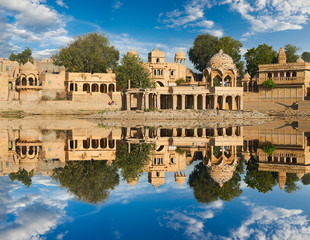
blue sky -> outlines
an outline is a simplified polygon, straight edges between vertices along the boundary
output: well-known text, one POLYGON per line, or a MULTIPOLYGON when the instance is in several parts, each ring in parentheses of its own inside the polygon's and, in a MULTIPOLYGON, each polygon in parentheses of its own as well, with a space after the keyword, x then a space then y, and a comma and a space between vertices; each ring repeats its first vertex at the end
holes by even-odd
POLYGON ((305 51, 310 51, 308 40, 310 36, 309 20, 310 16, 310 1, 304 0, 193 0, 184 1, 176 0, 159 0, 155 1, 135 0, 91 0, 87 1, 77 0, 0 0, 0 56, 7 57, 13 51, 21 51, 27 46, 31 47, 36 58, 49 57, 60 48, 72 40, 74 36, 96 31, 106 34, 112 43, 123 54, 132 48, 139 52, 142 59, 146 60, 147 53, 156 47, 166 52, 167 60, 172 61, 174 54, 180 49, 186 52, 191 47, 196 36, 203 33, 209 33, 220 37, 229 35, 243 43, 243 53, 248 48, 255 47, 259 44, 266 43, 277 49, 286 44, 291 43, 301 48, 300 52, 305 51))

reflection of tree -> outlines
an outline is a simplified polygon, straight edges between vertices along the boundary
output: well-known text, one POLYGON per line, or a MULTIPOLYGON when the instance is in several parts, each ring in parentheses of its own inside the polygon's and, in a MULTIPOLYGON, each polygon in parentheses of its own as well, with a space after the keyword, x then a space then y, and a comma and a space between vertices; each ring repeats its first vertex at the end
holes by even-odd
POLYGON ((106 161, 95 161, 72 161, 67 164, 64 168, 57 168, 53 170, 52 178, 54 179, 76 196, 78 199, 88 203, 96 204, 104 201, 109 198, 110 191, 114 189, 119 183, 119 176, 117 172, 117 168, 113 165, 107 165, 106 161))
POLYGON ((308 173, 304 175, 301 179, 301 180, 304 186, 305 185, 309 185, 310 183, 310 174, 308 173))
POLYGON ((206 203, 210 203, 219 199, 227 201, 230 201, 236 197, 240 196, 242 192, 240 184, 241 179, 240 174, 241 168, 237 168, 232 177, 229 181, 225 182, 222 187, 216 182, 212 179, 206 167, 202 162, 197 165, 191 174, 190 174, 188 182, 189 186, 193 189, 194 195, 198 202, 206 203))
POLYGON ((128 182, 132 181, 133 180, 137 180, 142 173, 143 172, 143 168, 150 160, 150 155, 154 149, 154 145, 150 144, 143 143, 141 144, 130 144, 130 151, 129 151, 127 143, 121 143, 121 144, 117 146, 116 158, 115 165, 120 168, 121 168, 121 174, 124 180, 128 182))
POLYGON ((257 189, 260 192, 267 193, 267 192, 272 190, 275 185, 276 187, 277 183, 277 173, 264 171, 258 171, 258 167, 259 165, 257 160, 253 157, 251 157, 251 158, 248 162, 247 166, 246 175, 244 179, 244 181, 247 185, 249 187, 253 189, 257 189))
POLYGON ((14 173, 10 173, 9 176, 9 177, 11 180, 12 181, 17 180, 21 182, 28 188, 30 187, 32 183, 32 179, 31 179, 33 176, 33 171, 32 169, 29 173, 24 169, 19 169, 19 171, 14 173))
POLYGON ((297 173, 286 173, 286 181, 284 189, 285 192, 290 193, 294 192, 300 189, 300 187, 298 187, 296 183, 300 180, 299 179, 296 174, 297 173))

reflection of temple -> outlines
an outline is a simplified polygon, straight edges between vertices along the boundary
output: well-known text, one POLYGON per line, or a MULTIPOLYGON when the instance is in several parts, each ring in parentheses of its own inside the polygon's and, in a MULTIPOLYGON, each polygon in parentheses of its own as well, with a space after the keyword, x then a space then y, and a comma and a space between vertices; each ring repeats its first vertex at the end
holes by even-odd
POLYGON ((298 130, 298 123, 293 123, 292 126, 284 126, 280 128, 276 128, 265 126, 264 129, 256 129, 253 127, 244 128, 244 138, 243 155, 247 161, 252 156, 259 160, 259 171, 277 172, 278 174, 279 187, 283 189, 286 182, 287 173, 295 173, 300 179, 305 174, 310 172, 310 142, 309 133, 298 130), (270 156, 266 151, 266 146, 272 146, 276 148, 275 149, 270 156))
MULTIPOLYGON (((23 169, 29 171, 33 170, 34 174, 50 175, 55 167, 64 167, 68 161, 106 160, 109 165, 116 159, 117 147, 121 140, 129 144, 145 143, 154 144, 155 148, 147 165, 143 166, 143 171, 148 173, 148 179, 151 184, 157 187, 165 183, 165 178, 168 172, 174 174, 175 182, 181 186, 186 180, 186 167, 196 160, 202 160, 213 180, 221 186, 232 178, 241 156, 247 161, 252 157, 259 160, 259 171, 278 172, 280 189, 284 187, 287 173, 295 173, 300 178, 305 174, 310 172, 309 166, 310 156, 310 134, 301 130, 301 123, 285 124, 281 128, 272 124, 257 126, 214 128, 158 128, 146 127, 124 128, 107 128, 100 126, 89 128, 74 128, 70 130, 62 129, 53 130, 41 129, 19 129, 0 130, 1 141, 0 146, 0 174, 5 175, 23 169), (272 146, 276 149, 270 155, 266 153, 265 146, 272 146)), ((136 179, 128 183, 132 185, 137 183, 136 179)))
POLYGON ((145 142, 155 144, 156 148, 151 158, 151 162, 143 170, 148 173, 149 182, 157 187, 165 183, 165 172, 174 172, 175 180, 180 186, 186 181, 186 166, 190 165, 195 160, 204 160, 207 162, 206 167, 217 174, 211 174, 214 180, 222 184, 230 179, 234 172, 237 162, 236 158, 237 154, 237 146, 241 147, 244 139, 240 135, 242 132, 242 128, 237 127, 219 128, 220 129, 200 128, 189 129, 181 128, 143 128, 123 129, 125 139, 129 144, 139 142, 142 138, 145 142), (214 149, 219 150, 216 156, 214 149), (228 166, 226 169, 222 166, 228 166), (225 171, 216 170, 221 169, 225 171))

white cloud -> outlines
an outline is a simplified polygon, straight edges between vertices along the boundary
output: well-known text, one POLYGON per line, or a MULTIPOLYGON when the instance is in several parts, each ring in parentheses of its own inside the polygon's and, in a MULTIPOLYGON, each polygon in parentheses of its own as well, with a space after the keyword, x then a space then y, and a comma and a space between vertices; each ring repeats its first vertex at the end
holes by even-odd
POLYGON ((115 1, 114 6, 113 4, 113 9, 119 9, 123 6, 123 2, 119 1, 115 1))
MULTIPOLYGON (((197 30, 200 32, 209 33, 219 37, 223 36, 223 29, 216 27, 214 21, 207 20, 205 16, 205 11, 213 6, 213 2, 209 0, 193 0, 185 4, 183 10, 178 9, 168 12, 164 13, 160 13, 159 16, 158 21, 164 24, 165 29, 166 28, 197 30)), ((162 28, 157 26, 156 28, 162 28)))
POLYGON ((39 48, 47 48, 51 46, 60 46, 64 45, 71 40, 66 29, 66 22, 64 17, 51 7, 45 4, 45 0, 0 0, 0 23, 2 36, 0 42, 0 56, 6 56, 9 52, 17 50, 16 45, 28 43, 39 43, 39 48))
POLYGON ((260 0, 256 1, 240 0, 226 0, 221 3, 224 4, 228 4, 232 10, 237 12, 252 25, 248 32, 245 33, 242 40, 245 40, 251 36, 257 33, 262 32, 274 32, 288 30, 298 30, 302 29, 305 24, 309 21, 310 11, 310 1, 296 0, 298 1, 290 0, 260 0))
POLYGON ((287 209, 274 207, 258 206, 252 204, 248 206, 250 206, 251 210, 251 214, 248 219, 244 221, 238 229, 231 231, 231 237, 234 239, 300 239, 310 239, 310 228, 309 221, 306 215, 303 215, 302 210, 296 209, 287 209))
POLYGON ((64 0, 56 0, 57 5, 59 5, 60 6, 68 9, 68 6, 62 1, 64 0))
POLYGON ((65 191, 55 187, 51 179, 40 176, 33 177, 33 186, 25 191, 24 188, 20 182, 11 182, 8 177, 1 177, 0 182, 2 187, 0 190, 0 219, 4 220, 0 230, 0 239, 5 239, 18 240, 39 238, 39 236, 46 233, 52 229, 56 228, 62 221, 66 213, 64 209, 67 205, 67 201, 71 198, 65 191), (8 214, 14 215, 14 219, 9 222, 4 222, 8 214), (47 187, 40 189, 40 185, 45 184, 47 187))

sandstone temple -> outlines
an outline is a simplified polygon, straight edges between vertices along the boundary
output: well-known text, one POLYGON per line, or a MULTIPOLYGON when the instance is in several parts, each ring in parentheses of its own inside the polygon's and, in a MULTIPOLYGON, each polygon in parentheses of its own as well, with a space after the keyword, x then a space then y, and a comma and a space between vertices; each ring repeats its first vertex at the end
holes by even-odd
MULTIPOLYGON (((3 59, 0 59, 0 108, 4 110, 10 109, 19 110, 34 108, 43 112, 47 109, 56 112, 60 109, 72 110, 101 110, 105 109, 134 110, 180 110, 191 109, 200 110, 209 109, 232 110, 280 110, 289 107, 297 106, 301 110, 309 110, 310 106, 307 101, 310 97, 310 63, 306 63, 300 58, 294 63, 287 63, 283 48, 279 50, 278 64, 259 65, 258 73, 252 78, 248 73, 241 77, 232 58, 221 50, 211 58, 201 76, 186 68, 186 54, 181 51, 176 52, 173 63, 166 62, 165 53, 156 48, 148 54, 148 61, 144 63, 145 68, 149 70, 151 77, 155 84, 154 88, 140 89, 130 87, 130 79, 128 79, 129 87, 123 91, 118 90, 116 75, 109 68, 106 73, 78 73, 66 72, 64 67, 55 66, 51 59, 35 60, 21 65, 16 62, 3 59), (263 83, 270 78, 277 86, 272 89, 264 88, 263 83)), ((138 56, 137 51, 131 50, 127 54, 138 56)))

